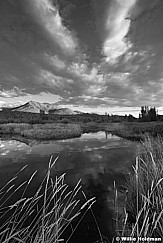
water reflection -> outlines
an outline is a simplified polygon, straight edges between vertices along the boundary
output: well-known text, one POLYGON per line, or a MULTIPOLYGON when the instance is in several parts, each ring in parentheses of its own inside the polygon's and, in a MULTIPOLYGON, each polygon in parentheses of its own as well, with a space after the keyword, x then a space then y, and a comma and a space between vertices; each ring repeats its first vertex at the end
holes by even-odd
POLYGON ((58 154, 74 152, 85 153, 93 160, 97 161, 103 160, 105 154, 104 150, 112 151, 112 149, 116 148, 125 148, 126 151, 130 145, 130 143, 115 136, 108 134, 106 139, 104 132, 85 134, 80 138, 71 139, 67 140, 55 141, 45 141, 41 142, 37 141, 30 142, 29 145, 19 141, 15 140, 1 138, 0 143, 0 163, 6 162, 6 159, 8 159, 8 163, 15 163, 23 161, 29 162, 29 156, 31 161, 31 156, 28 155, 43 157, 49 157, 50 154, 58 154), (20 153, 21 155, 21 161, 20 158, 20 153))
MULTIPOLYGON (((47 171, 50 155, 53 154, 54 160, 58 155, 59 157, 51 173, 52 177, 66 173, 66 182, 71 188, 82 178, 83 189, 89 197, 95 196, 97 198, 97 202, 94 206, 94 213, 96 217, 102 233, 108 238, 111 238, 112 234, 112 220, 113 190, 113 181, 116 180, 118 185, 124 178, 123 171, 131 167, 135 157, 134 152, 134 145, 133 143, 104 132, 95 133, 85 134, 79 138, 57 141, 47 141, 41 142, 35 141, 31 141, 24 143, 13 139, 5 138, 1 138, 0 143, 0 163, 1 167, 0 176, 0 185, 1 185, 8 181, 23 165, 27 164, 28 166, 24 171, 22 177, 23 180, 30 177, 36 169, 38 172, 35 181, 34 187, 40 183, 47 171)), ((90 212, 85 218, 81 228, 77 229, 78 239, 78 243, 83 242, 92 243, 100 239, 95 222, 90 212)), ((69 242, 75 242, 74 238, 69 242)))

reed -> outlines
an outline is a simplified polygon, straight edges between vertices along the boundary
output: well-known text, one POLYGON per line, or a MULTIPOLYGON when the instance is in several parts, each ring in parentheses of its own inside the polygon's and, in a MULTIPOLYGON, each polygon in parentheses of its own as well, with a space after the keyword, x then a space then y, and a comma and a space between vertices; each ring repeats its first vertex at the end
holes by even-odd
MULTIPOLYGON (((119 223, 117 228, 117 232, 122 236, 126 236, 135 237, 138 239, 138 237, 163 237, 163 151, 162 142, 160 138, 155 139, 147 137, 144 142, 142 142, 138 145, 136 163, 133 167, 133 173, 130 173, 127 177, 125 185, 126 189, 126 204, 124 209, 123 220, 119 219, 119 223)), ((130 242, 136 242, 131 240, 130 242)))
MULTIPOLYGON (((33 196, 29 198, 25 197, 27 191, 34 178, 38 171, 34 172, 31 177, 16 188, 15 188, 15 181, 26 167, 23 167, 0 191, 1 198, 0 199, 0 222, 4 221, 0 228, 0 242, 7 243, 27 242, 30 243, 50 243, 67 242, 69 241, 64 241, 63 237, 64 233, 74 219, 81 215, 78 224, 82 219, 87 211, 91 208, 95 201, 95 197, 87 200, 83 203, 77 198, 81 190, 81 182, 79 181, 75 187, 71 191, 64 182, 65 174, 58 177, 53 180, 50 175, 52 169, 57 159, 54 162, 51 157, 46 175, 33 196), (23 191, 20 198, 11 205, 7 203, 23 188, 23 191)), ((70 237, 74 233, 75 229, 73 229, 70 237)))

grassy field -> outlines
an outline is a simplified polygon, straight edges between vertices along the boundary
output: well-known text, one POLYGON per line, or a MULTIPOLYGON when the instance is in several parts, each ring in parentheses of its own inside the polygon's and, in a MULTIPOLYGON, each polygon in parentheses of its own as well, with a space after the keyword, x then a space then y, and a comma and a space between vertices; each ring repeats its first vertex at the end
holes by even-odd
MULTIPOLYGON (((124 186, 126 190, 126 204, 124 209, 124 213, 121 212, 121 217, 117 218, 116 224, 117 234, 121 236, 140 237, 157 237, 159 238, 163 236, 163 148, 161 139, 146 138, 145 142, 139 143, 138 148, 136 162, 135 166, 133 168, 133 173, 128 174, 126 178, 126 182, 124 186)), ((135 242, 133 239, 129 242, 135 242)))
POLYGON ((69 138, 80 137, 82 132, 82 131, 79 125, 75 124, 61 124, 57 123, 45 124, 36 124, 32 125, 25 123, 18 124, 14 123, 11 123, 7 124, 0 124, 0 133, 3 134, 20 135, 27 138, 42 139, 40 140, 44 139, 48 140, 49 139, 65 139, 69 138))
POLYGON ((115 126, 111 122, 109 125, 106 123, 98 123, 94 122, 82 123, 81 122, 76 124, 74 123, 69 124, 57 123, 36 124, 22 123, 14 123, 0 124, 0 134, 17 135, 27 138, 44 140, 53 139, 64 139, 69 138, 80 137, 82 133, 96 132, 101 131, 105 131, 105 128, 111 128, 111 131, 115 130, 111 127, 115 126))
POLYGON ((101 131, 105 131, 105 127, 107 126, 107 123, 102 123, 91 122, 87 123, 80 123, 80 127, 81 127, 83 133, 96 132, 101 131))
POLYGON ((153 137, 157 137, 158 135, 162 136, 163 132, 163 122, 138 122, 134 123, 134 122, 132 123, 118 123, 106 125, 106 131, 111 132, 116 135, 120 137, 132 140, 144 140, 147 134, 148 134, 153 137))
POLYGON ((158 135, 162 136, 163 132, 163 122, 139 122, 117 123, 107 123, 103 122, 101 123, 91 122, 83 123, 81 122, 76 124, 75 123, 71 123, 66 124, 62 123, 50 123, 40 124, 18 123, 14 123, 0 124, 0 134, 19 135, 26 138, 45 140, 52 139, 65 139, 69 138, 80 137, 82 133, 96 132, 101 131, 105 131, 111 133, 120 137, 132 140, 144 140, 147 134, 156 138, 158 135))

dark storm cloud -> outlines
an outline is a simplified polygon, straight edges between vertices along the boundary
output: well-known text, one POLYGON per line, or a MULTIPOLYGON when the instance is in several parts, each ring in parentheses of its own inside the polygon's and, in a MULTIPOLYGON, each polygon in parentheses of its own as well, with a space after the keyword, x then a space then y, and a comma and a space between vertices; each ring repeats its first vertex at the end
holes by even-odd
MULTIPOLYGON (((1 66, 0 64, 1 79, 0 83, 3 88, 7 90, 15 85, 25 89, 27 93, 38 93, 46 89, 51 90, 47 87, 47 83, 39 82, 39 73, 42 69, 50 67, 50 63, 45 59, 49 52, 51 57, 59 55, 62 58, 66 59, 65 53, 73 50, 76 46, 76 39, 71 36, 67 29, 61 25, 60 18, 56 13, 55 17, 48 12, 49 11, 48 6, 46 1, 37 1, 32 10, 31 9, 35 1, 22 1, 1 0, 0 15, 0 54, 1 52, 0 60, 1 66), (61 36, 66 42, 57 44, 58 39, 52 36, 53 33, 50 32, 50 25, 54 25, 53 24, 57 26, 57 36, 61 36), (34 19, 41 13, 43 14, 42 19, 44 19, 43 23, 39 23, 34 19), (49 26, 45 25, 49 22, 49 26), (33 88, 37 86, 37 89, 33 88)), ((53 72, 57 71, 59 63, 57 60, 57 67, 53 64, 52 70, 53 72)))
POLYGON ((105 106, 137 107, 145 104, 150 105, 158 105, 162 101, 163 87, 162 83, 163 79, 162 64, 163 66, 163 37, 162 33, 163 25, 163 4, 161 0, 123 0, 110 1, 104 0, 57 0, 0 0, 0 97, 14 97, 23 96, 27 94, 39 94, 42 92, 49 92, 60 96, 62 104, 76 105, 82 105, 90 107, 105 106))
POLYGON ((131 51, 130 56, 126 62, 125 65, 129 67, 133 75, 132 81, 142 90, 142 95, 140 95, 140 99, 143 103, 145 98, 147 103, 153 105, 159 105, 162 99, 161 95, 163 91, 162 82, 163 72, 162 74, 163 56, 163 37, 162 33, 163 25, 163 3, 161 0, 149 1, 141 1, 139 0, 133 13, 131 24, 131 30, 129 33, 129 37, 133 44, 133 46, 130 51, 131 51))
MULTIPOLYGON (((102 19, 103 15, 102 11, 96 11, 97 9, 97 5, 100 6, 101 10, 106 8, 106 2, 105 0, 101 0, 99 5, 99 1, 95 0, 84 0, 86 1, 81 0, 75 1, 77 0, 60 0, 59 3, 59 12, 62 18, 63 18, 63 22, 69 29, 73 29, 77 34, 78 37, 80 41, 80 43, 84 51, 87 52, 87 57, 91 63, 99 60, 99 56, 101 51, 100 48, 102 45, 101 38, 101 34, 99 30, 99 22, 101 22, 101 17, 102 19)), ((101 26, 103 25, 102 23, 101 26)))

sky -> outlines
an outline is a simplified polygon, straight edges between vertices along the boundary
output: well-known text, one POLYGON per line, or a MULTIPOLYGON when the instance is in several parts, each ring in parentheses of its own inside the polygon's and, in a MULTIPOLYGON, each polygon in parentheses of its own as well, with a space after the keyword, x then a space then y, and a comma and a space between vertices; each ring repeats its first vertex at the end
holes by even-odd
POLYGON ((106 112, 110 114, 131 114, 138 116, 141 106, 146 105, 158 108, 159 114, 163 114, 163 0, 0 0, 0 106, 12 104, 22 104, 30 100, 53 103, 60 107, 68 107, 74 110, 103 114, 106 112))

